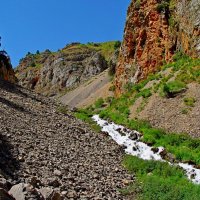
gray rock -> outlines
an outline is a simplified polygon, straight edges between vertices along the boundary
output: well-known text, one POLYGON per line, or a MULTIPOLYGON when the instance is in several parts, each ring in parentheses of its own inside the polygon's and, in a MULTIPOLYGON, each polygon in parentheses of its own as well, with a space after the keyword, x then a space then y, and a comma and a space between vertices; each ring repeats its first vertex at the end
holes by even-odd
POLYGON ((17 185, 15 185, 10 189, 9 194, 10 194, 17 200, 25 200, 24 189, 24 185, 25 184, 21 183, 17 185))
POLYGON ((45 199, 46 200, 61 200, 61 195, 57 192, 52 189, 53 188, 46 187, 44 188, 42 188, 39 190, 41 194, 42 194, 45 199))
POLYGON ((6 190, 9 190, 11 186, 11 183, 4 178, 0 178, 0 188, 2 188, 6 190))
POLYGON ((33 89, 46 95, 51 96, 58 94, 62 89, 68 88, 75 87, 87 80, 91 77, 100 73, 108 67, 105 59, 100 53, 93 49, 85 48, 74 46, 74 50, 72 50, 72 46, 65 47, 62 52, 58 52, 55 54, 50 53, 46 54, 46 52, 39 54, 40 58, 37 60, 37 64, 41 66, 40 68, 30 68, 30 66, 36 61, 33 55, 29 55, 25 57, 17 68, 16 71, 18 75, 19 83, 21 85, 28 88, 33 89))
POLYGON ((54 170, 54 175, 60 177, 62 176, 62 172, 59 170, 54 170))

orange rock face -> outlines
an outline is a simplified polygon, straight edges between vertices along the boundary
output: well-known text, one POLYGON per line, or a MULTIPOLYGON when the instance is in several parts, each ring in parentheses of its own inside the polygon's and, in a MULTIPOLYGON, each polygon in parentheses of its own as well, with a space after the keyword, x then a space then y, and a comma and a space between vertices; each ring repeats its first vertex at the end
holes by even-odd
MULTIPOLYGON (((124 33, 124 37, 120 52, 119 59, 116 72, 115 80, 116 96, 119 96, 124 90, 125 85, 130 82, 134 83, 146 78, 148 74, 155 72, 163 63, 171 61, 174 54, 177 49, 181 49, 186 53, 193 55, 190 41, 191 39, 188 33, 185 32, 183 23, 181 23, 175 27, 170 26, 170 22, 171 18, 169 4, 167 8, 162 8, 162 10, 159 10, 159 6, 163 5, 163 1, 155 0, 132 0, 131 4, 128 9, 127 19, 124 33), (177 32, 179 31, 181 26, 181 31, 177 32)), ((176 19, 180 21, 183 20, 180 16, 180 13, 176 12, 176 19)), ((199 29, 193 31, 195 35, 199 35, 199 29)), ((190 23, 185 18, 184 23, 186 24, 190 23)), ((176 11, 173 11, 174 16, 176 11)), ((180 11, 183 12, 183 9, 180 11)))
POLYGON ((2 78, 2 79, 10 82, 15 83, 17 82, 17 78, 15 76, 14 70, 12 68, 12 64, 11 66, 10 60, 8 56, 1 53, 0 56, 0 78, 2 78))

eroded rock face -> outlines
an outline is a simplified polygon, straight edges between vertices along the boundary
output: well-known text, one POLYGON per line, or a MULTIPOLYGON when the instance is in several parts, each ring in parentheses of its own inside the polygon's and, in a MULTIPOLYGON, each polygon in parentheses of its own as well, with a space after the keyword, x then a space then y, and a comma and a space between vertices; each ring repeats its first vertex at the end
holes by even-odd
POLYGON ((121 48, 117 68, 115 81, 116 91, 116 95, 118 96, 123 92, 125 84, 131 82, 136 82, 147 77, 148 74, 154 72, 165 62, 171 62, 173 54, 177 51, 182 51, 187 54, 194 57, 200 57, 200 38, 199 40, 200 32, 200 2, 197 0, 188 1, 184 0, 175 1, 153 0, 132 0, 132 1, 128 10, 127 19, 124 34, 124 39, 121 48))
POLYGON ((177 22, 178 28, 178 30, 176 34, 177 36, 177 49, 182 51, 193 57, 200 57, 200 1, 198 0, 193 0, 189 1, 185 0, 179 0, 176 5, 177 5, 176 8, 175 12, 174 17, 177 22))
POLYGON ((15 76, 14 71, 12 68, 12 66, 9 58, 7 54, 5 53, 7 52, 1 51, 0 54, 0 78, 2 78, 2 79, 10 82, 15 83, 17 80, 15 76))
POLYGON ((86 47, 81 47, 77 45, 70 45, 58 52, 54 53, 47 51, 38 55, 29 55, 24 59, 21 62, 19 66, 16 71, 19 80, 19 84, 27 88, 33 89, 37 92, 42 93, 46 95, 55 95, 64 89, 74 87, 91 77, 98 74, 103 71, 107 68, 107 63, 104 57, 98 52, 94 50, 90 49, 86 47))

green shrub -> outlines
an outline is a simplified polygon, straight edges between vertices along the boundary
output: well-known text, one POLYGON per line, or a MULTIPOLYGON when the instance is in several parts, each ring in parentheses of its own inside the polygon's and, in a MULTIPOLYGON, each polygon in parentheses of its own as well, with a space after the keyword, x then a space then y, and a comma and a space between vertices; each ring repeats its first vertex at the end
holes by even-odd
POLYGON ((158 7, 156 8, 159 13, 168 11, 169 9, 169 3, 164 1, 160 3, 156 6, 158 7))
POLYGON ((119 47, 120 49, 121 43, 120 41, 116 41, 114 45, 114 49, 117 50, 119 47))
POLYGON ((178 23, 176 19, 172 16, 169 18, 169 23, 170 27, 174 28, 174 26, 175 28, 178 23))
POLYGON ((181 111, 182 114, 188 114, 188 109, 187 108, 183 108, 181 111))
POLYGON ((164 94, 168 97, 174 97, 174 95, 181 92, 186 89, 186 84, 180 81, 174 80, 176 81, 171 81, 164 84, 163 89, 164 94))
POLYGON ((151 96, 152 95, 151 90, 151 88, 146 88, 148 89, 144 89, 139 93, 138 94, 138 95, 144 97, 142 98, 147 98, 151 96))
POLYGON ((34 63, 33 61, 30 66, 33 67, 37 66, 36 65, 35 61, 34 63))
POLYGON ((140 2, 141 4, 140 0, 136 0, 135 4, 135 8, 138 9, 140 9, 140 2))
POLYGON ((101 108, 103 106, 104 102, 103 98, 99 98, 95 103, 94 106, 95 104, 95 108, 101 108))
POLYGON ((194 107, 194 105, 196 101, 197 100, 193 97, 185 97, 184 100, 185 105, 189 106, 194 107))

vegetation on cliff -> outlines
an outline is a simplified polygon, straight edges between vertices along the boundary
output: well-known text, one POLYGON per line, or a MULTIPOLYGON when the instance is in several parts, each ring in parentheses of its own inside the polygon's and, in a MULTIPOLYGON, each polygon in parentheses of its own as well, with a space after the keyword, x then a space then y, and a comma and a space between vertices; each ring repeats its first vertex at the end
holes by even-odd
POLYGON ((16 69, 16 75, 19 80, 19 84, 27 88, 31 89, 48 96, 52 96, 65 93, 91 78, 91 77, 100 73, 109 67, 111 58, 114 53, 119 47, 121 43, 118 41, 110 41, 112 42, 98 43, 91 43, 85 44, 75 43, 69 44, 64 47, 56 52, 52 52, 48 50, 40 53, 38 50, 35 54, 28 53, 25 58, 21 59, 19 66, 16 69))

